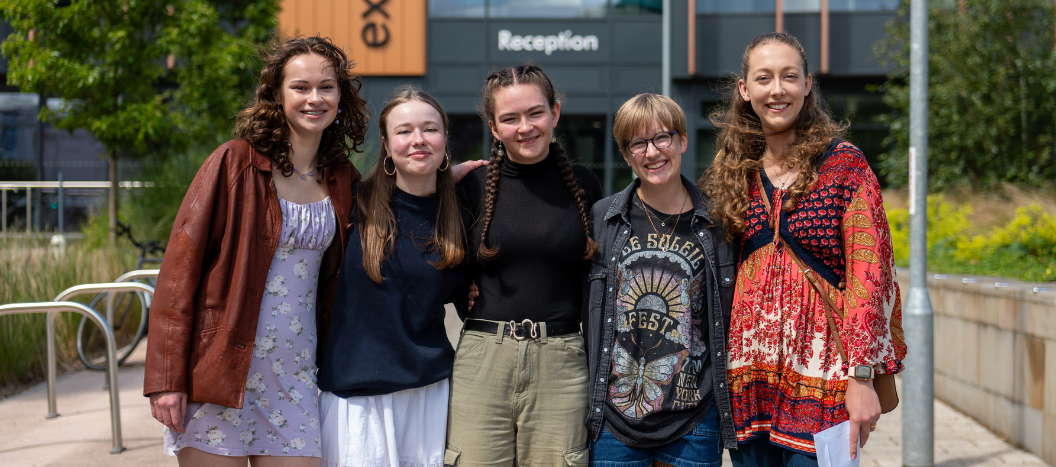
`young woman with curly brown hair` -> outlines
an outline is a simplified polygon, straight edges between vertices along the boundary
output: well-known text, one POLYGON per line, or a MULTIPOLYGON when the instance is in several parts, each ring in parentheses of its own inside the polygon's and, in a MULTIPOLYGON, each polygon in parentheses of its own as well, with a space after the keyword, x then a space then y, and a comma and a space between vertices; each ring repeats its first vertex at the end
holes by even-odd
POLYGON ((465 325, 456 353, 452 376, 446 464, 463 466, 528 465, 581 465, 587 461, 586 409, 587 405, 587 368, 579 322, 584 293, 582 286, 588 260, 597 250, 590 235, 588 211, 601 194, 600 182, 589 169, 571 164, 553 134, 562 110, 552 83, 538 66, 525 65, 502 69, 488 76, 483 91, 482 117, 488 124, 494 137, 488 167, 471 172, 459 186, 467 206, 466 229, 469 241, 467 270, 481 291, 470 311, 460 310, 465 325))
POLYGON ((319 415, 316 382, 316 355, 322 353, 353 206, 352 185, 360 176, 347 157, 363 143, 367 122, 366 104, 359 94, 360 82, 345 54, 327 39, 308 37, 286 41, 264 56, 265 63, 253 101, 238 116, 235 139, 220 146, 202 165, 187 192, 175 220, 153 302, 143 394, 150 397, 152 415, 165 425, 165 452, 177 456, 181 465, 247 465, 318 466, 320 453, 319 415))
POLYGON ((727 370, 733 421, 740 446, 730 453, 735 466, 817 465, 813 435, 850 419, 850 455, 857 456, 857 441, 864 445, 881 412, 873 376, 900 372, 906 350, 902 333, 899 291, 895 278, 890 236, 877 180, 858 147, 840 139, 843 127, 830 119, 807 63, 806 55, 797 38, 785 33, 769 33, 754 38, 744 53, 740 75, 727 107, 711 116, 720 128, 716 160, 698 183, 715 203, 711 213, 724 222, 729 238, 741 247, 728 343, 727 370))

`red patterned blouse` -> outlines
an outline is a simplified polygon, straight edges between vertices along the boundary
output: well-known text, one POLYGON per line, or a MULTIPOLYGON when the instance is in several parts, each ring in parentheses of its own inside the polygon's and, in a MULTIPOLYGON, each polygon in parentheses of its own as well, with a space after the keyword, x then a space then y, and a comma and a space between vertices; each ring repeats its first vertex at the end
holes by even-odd
POLYGON ((728 377, 738 441, 743 442, 769 434, 772 443, 801 452, 814 453, 813 434, 847 420, 845 397, 849 366, 867 364, 880 373, 900 373, 906 350, 901 324, 901 301, 895 274, 890 234, 878 182, 859 149, 846 141, 834 140, 821 159, 817 184, 801 198, 793 212, 779 212, 780 205, 766 200, 788 199, 785 192, 773 186, 762 172, 748 184, 752 200, 746 218, 746 229, 740 238, 742 247, 729 334, 728 377), (833 318, 842 338, 848 361, 842 360, 831 335, 825 302, 785 248, 790 248, 820 278, 817 282, 839 311, 833 318), (775 234, 771 219, 777 219, 783 245, 775 234))

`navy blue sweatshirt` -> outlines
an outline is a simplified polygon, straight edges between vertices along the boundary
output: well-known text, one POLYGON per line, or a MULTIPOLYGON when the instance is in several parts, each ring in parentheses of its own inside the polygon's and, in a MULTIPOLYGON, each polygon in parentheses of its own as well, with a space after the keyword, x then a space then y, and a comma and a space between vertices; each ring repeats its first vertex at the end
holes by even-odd
POLYGON ((318 387, 342 397, 378 395, 427 386, 450 377, 454 353, 446 334, 444 305, 464 293, 464 272, 461 266, 451 269, 439 270, 430 264, 439 260, 440 252, 428 249, 437 215, 438 201, 437 196, 417 197, 396 188, 390 205, 397 220, 397 235, 395 248, 386 258, 382 266, 383 284, 376 284, 365 272, 358 218, 349 239, 337 289, 326 354, 319 371, 318 387))

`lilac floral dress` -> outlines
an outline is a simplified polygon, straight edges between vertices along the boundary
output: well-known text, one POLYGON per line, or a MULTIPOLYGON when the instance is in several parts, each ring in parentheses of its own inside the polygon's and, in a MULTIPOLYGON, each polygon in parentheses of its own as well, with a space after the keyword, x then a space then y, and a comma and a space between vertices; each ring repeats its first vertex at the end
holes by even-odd
POLYGON ((315 353, 317 344, 316 307, 318 276, 322 256, 334 237, 336 228, 333 208, 329 198, 309 204, 296 204, 279 198, 283 219, 281 241, 272 260, 259 315, 252 360, 248 373, 243 409, 198 403, 188 404, 185 434, 180 435, 165 428, 164 450, 172 456, 185 446, 213 454, 229 456, 269 455, 278 456, 320 456, 320 434, 315 353))

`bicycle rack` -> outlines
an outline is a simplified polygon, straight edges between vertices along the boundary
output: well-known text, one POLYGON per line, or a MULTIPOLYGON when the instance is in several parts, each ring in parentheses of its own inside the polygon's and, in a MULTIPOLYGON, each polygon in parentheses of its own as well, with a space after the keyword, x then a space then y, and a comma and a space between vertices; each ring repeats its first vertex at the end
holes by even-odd
MULTIPOLYGON (((156 279, 160 273, 160 269, 146 269, 144 270, 137 270, 129 271, 112 282, 115 283, 121 283, 130 282, 137 279, 156 279)), ((107 294, 107 300, 106 309, 107 313, 106 317, 108 322, 113 322, 113 314, 115 294, 107 294)), ((152 300, 152 295, 143 295, 145 306, 148 310, 152 300)))
MULTIPOLYGON (((124 283, 131 282, 137 279, 156 279, 160 273, 160 269, 143 269, 130 271, 122 275, 113 281, 113 283, 124 283)), ((106 317, 107 323, 113 322, 114 305, 116 294, 112 293, 108 293, 106 303, 106 317)), ((152 294, 140 294, 145 306, 145 311, 149 309, 152 299, 152 294)), ((108 378, 104 377, 104 382, 103 389, 107 391, 110 387, 108 378)))
POLYGON ((146 284, 135 282, 84 284, 69 288, 62 292, 52 302, 36 302, 0 305, 0 316, 10 314, 46 313, 47 383, 48 412, 47 419, 58 418, 57 404, 55 337, 55 319, 58 312, 66 311, 78 313, 89 317, 101 330, 105 337, 107 348, 107 372, 109 387, 113 446, 111 454, 123 453, 119 397, 118 375, 115 338, 107 320, 95 310, 83 304, 65 300, 76 295, 109 292, 138 292, 153 295, 154 288, 146 284))
POLYGON ((154 278, 156 279, 160 272, 160 269, 143 269, 139 270, 135 270, 127 272, 115 280, 114 283, 127 282, 135 279, 146 278, 154 278))
MULTIPOLYGON (((121 430, 119 413, 118 382, 117 374, 116 343, 108 319, 96 324, 103 327, 107 336, 107 361, 108 385, 112 408, 111 412, 114 443, 111 453, 120 453, 125 449, 121 444, 121 430)), ((96 294, 106 292, 143 292, 152 297, 155 288, 146 284, 135 282, 83 284, 68 288, 57 296, 55 301, 62 301, 74 296, 84 294, 96 294)), ((46 323, 48 332, 48 382, 49 418, 57 417, 56 402, 57 397, 55 379, 56 373, 54 351, 54 313, 50 312, 46 323)), ((108 313, 112 314, 112 307, 108 307, 108 313)), ((113 297, 114 293, 109 293, 107 297, 113 297)))
MULTIPOLYGON (((54 335, 54 318, 57 312, 67 311, 79 313, 88 317, 102 330, 107 342, 107 354, 108 362, 116 361, 115 343, 113 334, 105 320, 98 312, 81 303, 61 301, 37 302, 0 305, 0 316, 10 314, 47 313, 46 324, 47 363, 48 419, 59 417, 56 408, 56 365, 54 335)), ((119 397, 117 389, 117 370, 115 365, 108 365, 107 371, 109 378, 112 382, 110 396, 111 417, 113 446, 111 453, 119 453, 125 450, 122 444, 122 437, 120 423, 120 414, 119 397)))

